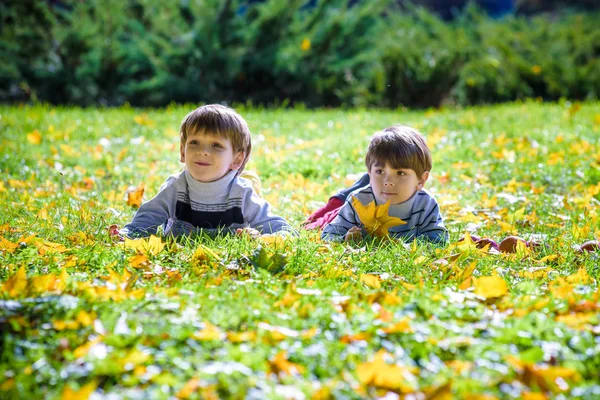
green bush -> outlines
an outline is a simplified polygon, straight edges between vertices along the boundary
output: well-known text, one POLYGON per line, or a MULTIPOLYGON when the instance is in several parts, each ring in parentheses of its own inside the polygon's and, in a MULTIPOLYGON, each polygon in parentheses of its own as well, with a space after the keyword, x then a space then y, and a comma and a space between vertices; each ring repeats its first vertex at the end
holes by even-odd
POLYGON ((411 14, 394 13, 389 16, 388 26, 382 37, 380 61, 384 71, 384 89, 382 93, 382 105, 392 107, 401 105, 422 107, 437 106, 447 99, 458 79, 459 73, 470 54, 468 38, 462 28, 445 22, 422 9, 414 9, 411 14))
POLYGON ((280 1, 272 0, 250 5, 240 0, 216 0, 169 2, 154 0, 102 0, 47 2, 9 0, 0 4, 0 55, 5 61, 0 66, 0 101, 42 101, 88 105, 118 105, 126 102, 138 106, 160 106, 175 102, 217 102, 265 104, 303 103, 310 107, 331 106, 427 107, 450 103, 467 105, 536 97, 552 100, 563 98, 582 99, 597 98, 600 91, 600 31, 597 23, 599 14, 556 14, 493 20, 471 6, 458 18, 447 22, 420 8, 399 8, 394 0, 361 1, 350 6, 347 0, 320 0, 312 8, 303 0, 280 1))
POLYGON ((553 20, 546 16, 540 16, 530 19, 510 17, 502 21, 482 20, 475 24, 471 42, 479 44, 479 51, 470 58, 460 73, 460 79, 455 88, 453 96, 460 104, 469 104, 511 100, 529 97, 539 97, 550 100, 555 100, 562 97, 576 99, 597 98, 600 91, 600 77, 597 58, 600 53, 600 33, 595 17, 580 15, 571 15, 553 20))

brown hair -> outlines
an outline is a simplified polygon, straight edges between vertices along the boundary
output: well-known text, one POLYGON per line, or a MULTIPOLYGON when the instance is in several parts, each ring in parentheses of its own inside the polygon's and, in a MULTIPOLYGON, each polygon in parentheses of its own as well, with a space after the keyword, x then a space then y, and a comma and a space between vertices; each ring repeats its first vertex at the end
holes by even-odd
POLYGON ((396 169, 411 169, 415 171, 416 175, 420 178, 425 171, 431 171, 432 165, 432 159, 430 151, 426 144, 425 140, 421 133, 414 129, 406 126, 396 125, 374 134, 370 142, 365 160, 368 171, 376 162, 383 166, 388 165, 396 169))
POLYGON ((183 120, 180 129, 180 140, 181 146, 185 146, 187 139, 189 135, 207 133, 217 135, 228 139, 231 141, 234 152, 244 151, 244 159, 237 173, 239 175, 243 170, 249 158, 251 151, 251 134, 247 123, 241 115, 231 108, 217 104, 210 104, 199 107, 187 115, 183 120))

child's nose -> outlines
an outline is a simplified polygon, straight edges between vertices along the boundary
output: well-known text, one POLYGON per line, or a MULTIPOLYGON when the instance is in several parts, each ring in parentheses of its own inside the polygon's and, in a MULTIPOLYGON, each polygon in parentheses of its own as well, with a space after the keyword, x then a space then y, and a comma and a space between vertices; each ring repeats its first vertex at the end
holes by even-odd
POLYGON ((198 150, 198 154, 209 155, 210 153, 210 146, 200 146, 202 147, 198 150))
POLYGON ((390 180, 387 178, 386 179, 384 182, 384 186, 394 187, 394 183, 390 180))

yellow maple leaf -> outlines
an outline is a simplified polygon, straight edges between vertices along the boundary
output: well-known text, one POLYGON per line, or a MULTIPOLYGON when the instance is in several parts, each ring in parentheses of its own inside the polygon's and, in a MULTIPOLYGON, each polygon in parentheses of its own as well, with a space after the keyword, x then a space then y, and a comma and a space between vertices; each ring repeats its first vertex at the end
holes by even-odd
POLYGON ((146 255, 144 254, 136 253, 135 255, 130 258, 129 259, 129 265, 134 268, 139 268, 148 265, 149 261, 146 255))
POLYGON ((220 340, 224 338, 225 336, 218 327, 206 321, 204 329, 198 331, 192 335, 192 338, 199 341, 205 341, 220 340))
POLYGON ((588 324, 592 322, 596 317, 596 313, 571 313, 573 314, 560 315, 555 318, 556 321, 563 323, 574 329, 582 330, 586 329, 588 324))
POLYGON ((404 393, 408 393, 413 391, 414 387, 411 383, 417 380, 412 373, 411 369, 393 364, 389 364, 383 359, 387 354, 384 350, 380 350, 371 362, 366 362, 358 365, 356 371, 359 381, 364 385, 372 386, 394 390, 398 390, 404 393))
POLYGON ((123 358, 119 359, 118 363, 123 371, 144 363, 151 359, 151 355, 149 353, 142 351, 138 349, 133 349, 123 358))
POLYGON ((369 287, 374 288, 376 289, 381 287, 381 281, 380 277, 375 275, 369 274, 361 274, 359 278, 361 282, 368 286, 369 287))
POLYGON ((310 339, 317 335, 319 332, 319 330, 315 327, 313 327, 302 332, 300 336, 304 339, 310 339))
POLYGON ((501 297, 508 293, 508 288, 505 280, 497 275, 492 276, 485 276, 478 278, 474 278, 475 294, 479 296, 483 297, 487 299, 501 297))
POLYGON ((165 245, 162 241, 160 237, 153 235, 146 239, 133 239, 125 238, 124 247, 133 249, 140 254, 152 255, 156 255, 164 249, 165 245))
POLYGON ((282 298, 273 304, 274 307, 289 307, 293 306, 298 303, 301 297, 296 291, 295 284, 292 284, 285 293, 282 298))
POLYGON ((92 393, 96 390, 98 383, 94 378, 93 380, 86 384, 82 386, 77 390, 72 389, 69 385, 66 385, 63 391, 62 396, 62 400, 85 400, 89 398, 92 393))
POLYGON ((477 252, 478 250, 477 245, 468 231, 466 231, 463 240, 458 241, 451 244, 451 249, 456 250, 460 253, 464 253, 477 252))
POLYGON ((96 314, 93 310, 90 314, 84 310, 80 310, 76 317, 76 321, 82 326, 86 327, 89 326, 95 321, 96 317, 96 314))
POLYGON ((68 251, 68 249, 63 245, 62 244, 45 241, 35 241, 34 244, 38 249, 39 255, 43 255, 47 253, 62 253, 68 251))
POLYGON ((89 341, 73 350, 73 355, 77 358, 83 357, 88 354, 92 347, 96 346, 98 344, 103 340, 103 336, 97 336, 97 337, 89 341))
POLYGON ((138 115, 134 116, 134 122, 139 125, 150 127, 153 127, 155 124, 153 120, 151 120, 147 114, 141 114, 143 115, 138 115))
POLYGON ((57 276, 52 274, 48 274, 44 275, 34 276, 29 280, 29 293, 41 294, 54 291, 55 283, 56 285, 57 276))
POLYGON ((127 205, 138 208, 141 206, 144 192, 145 188, 143 183, 138 187, 130 187, 127 191, 127 205))
POLYGON ((258 239, 260 242, 271 247, 277 248, 278 247, 284 247, 286 243, 286 238, 279 235, 266 235, 264 236, 260 236, 258 239))
POLYGON ((4 283, 2 287, 2 291, 8 293, 10 297, 15 297, 24 292, 27 286, 28 282, 26 275, 25 267, 22 266, 19 270, 4 283))
POLYGON ((389 334, 390 333, 412 333, 413 331, 412 327, 410 325, 410 319, 406 317, 402 319, 398 322, 386 328, 382 329, 382 331, 389 334))
POLYGON ((177 398, 181 399, 185 399, 189 398, 192 394, 194 394, 201 385, 201 382, 199 378, 195 377, 187 381, 185 385, 180 390, 176 395, 177 398))
POLYGON ((302 366, 289 361, 288 360, 286 351, 281 351, 276 354, 272 360, 269 360, 269 366, 271 371, 279 376, 282 372, 287 375, 295 375, 304 373, 305 368, 302 366))
POLYGON ((586 268, 582 267, 580 268, 579 268, 577 272, 573 274, 566 277, 566 281, 572 284, 586 284, 593 283, 594 279, 588 275, 586 268))
POLYGON ((496 222, 500 225, 501 229, 501 233, 508 233, 512 235, 517 233, 517 230, 514 225, 511 224, 500 220, 496 222))
POLYGON ((252 331, 247 331, 243 332, 228 332, 226 336, 228 340, 232 343, 251 342, 255 342, 257 337, 256 332, 252 331))
POLYGON ((452 360, 448 361, 444 361, 448 368, 449 368, 454 372, 458 374, 461 374, 469 371, 473 369, 474 363, 470 361, 456 360, 452 360))
POLYGON ((499 400, 499 398, 493 395, 488 394, 484 394, 476 393, 478 394, 472 393, 474 394, 468 394, 464 397, 465 399, 466 400, 499 400))
POLYGON ((37 145, 41 144, 42 140, 42 136, 38 130, 36 129, 32 131, 33 132, 27 134, 27 141, 32 144, 37 145))
POLYGON ((9 253, 14 253, 18 247, 18 243, 13 243, 2 237, 0 237, 0 251, 5 251, 9 253))
POLYGON ((390 216, 389 213, 390 202, 377 206, 374 200, 365 206, 355 197, 352 200, 352 205, 356 211, 361 221, 368 233, 380 237, 384 237, 388 235, 388 230, 393 227, 408 223, 399 218, 390 216))
POLYGON ((37 216, 39 219, 46 220, 48 219, 48 211, 46 207, 44 207, 38 212, 37 216))

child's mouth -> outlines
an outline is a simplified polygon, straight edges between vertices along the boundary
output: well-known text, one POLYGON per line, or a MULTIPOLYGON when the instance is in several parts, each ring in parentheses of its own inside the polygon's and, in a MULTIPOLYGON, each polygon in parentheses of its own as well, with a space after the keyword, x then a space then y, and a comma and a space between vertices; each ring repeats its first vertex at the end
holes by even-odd
POLYGON ((209 163, 199 162, 195 162, 196 165, 201 166, 207 166, 211 165, 209 163))

